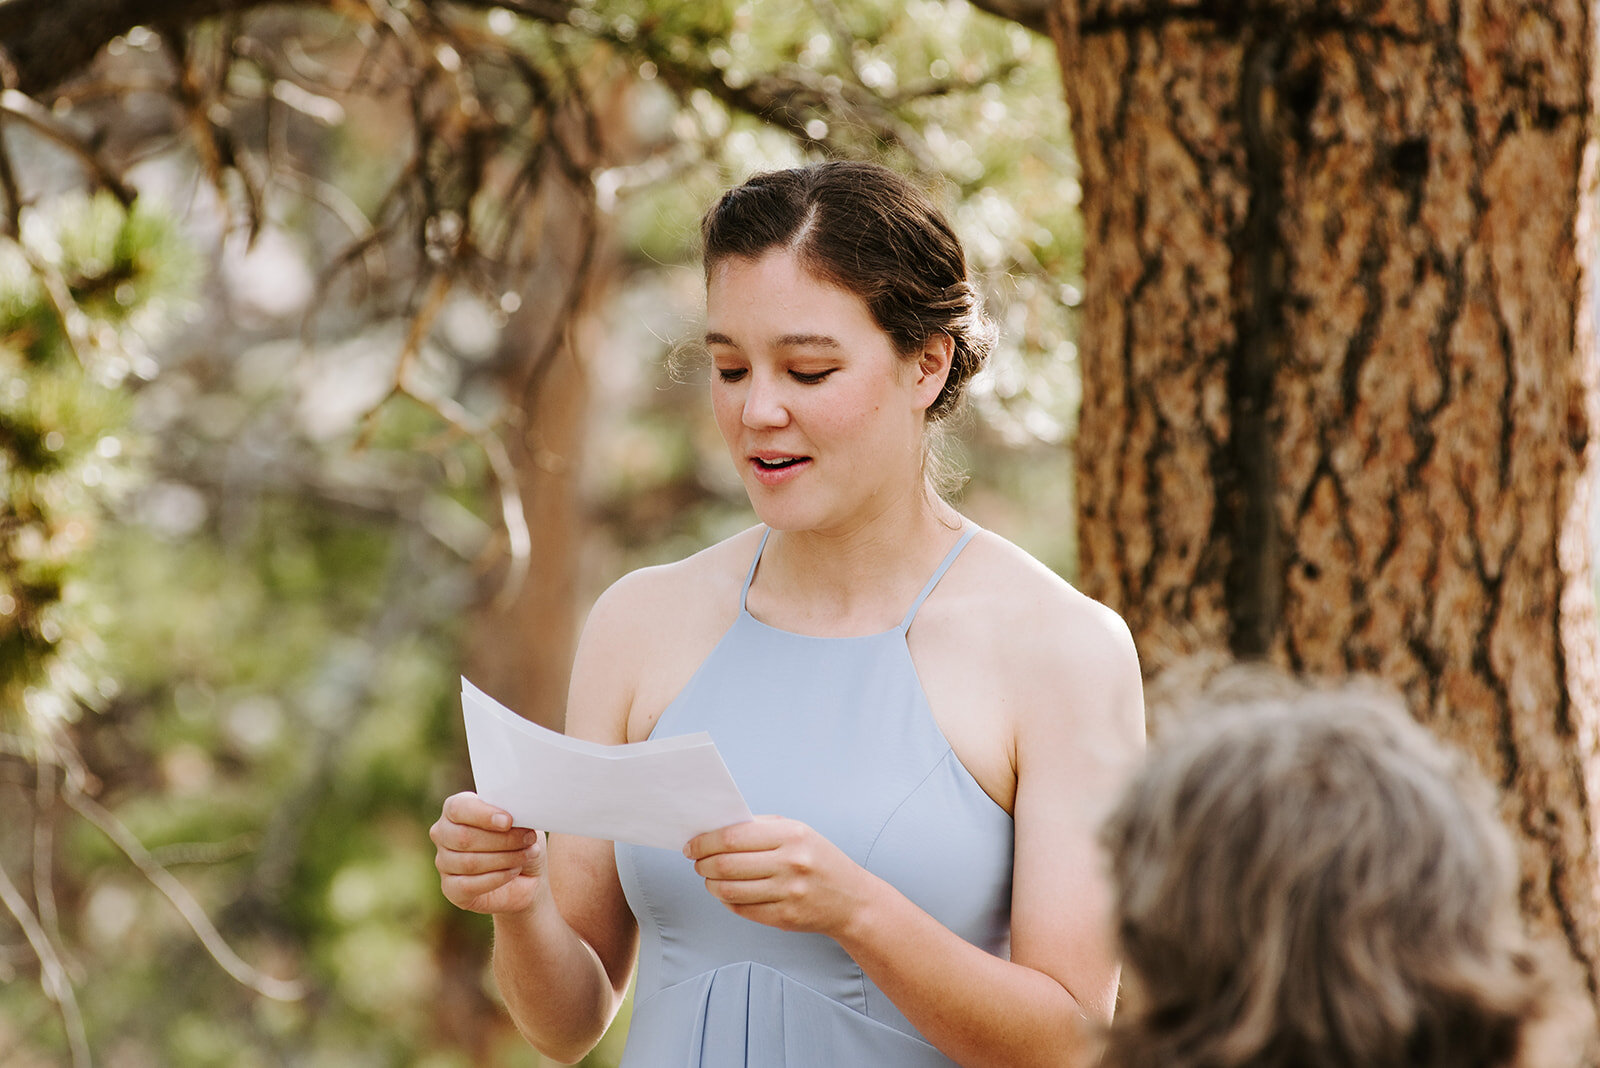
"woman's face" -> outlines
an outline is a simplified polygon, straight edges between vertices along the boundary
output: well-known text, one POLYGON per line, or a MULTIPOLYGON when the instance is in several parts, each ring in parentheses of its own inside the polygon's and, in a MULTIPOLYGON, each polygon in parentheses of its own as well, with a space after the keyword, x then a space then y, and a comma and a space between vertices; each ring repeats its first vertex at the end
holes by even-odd
POLYGON ((759 518, 776 530, 842 531, 920 495, 924 414, 944 380, 930 386, 920 362, 901 357, 859 296, 809 274, 789 251, 775 250, 757 259, 731 258, 713 268, 707 290, 707 345, 713 364, 711 391, 717 423, 759 518))

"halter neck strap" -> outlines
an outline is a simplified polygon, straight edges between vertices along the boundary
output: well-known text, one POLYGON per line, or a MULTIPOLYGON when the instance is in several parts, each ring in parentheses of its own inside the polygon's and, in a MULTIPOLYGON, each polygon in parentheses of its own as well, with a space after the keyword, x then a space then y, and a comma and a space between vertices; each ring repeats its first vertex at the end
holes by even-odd
MULTIPOLYGON (((913 602, 899 627, 900 631, 907 631, 921 606, 962 551, 980 529, 978 525, 968 520, 964 532, 937 567, 913 602)), ((749 591, 771 532, 771 528, 765 528, 744 581, 740 597, 740 611, 748 611, 747 603, 749 591)))
POLYGON ((763 531, 757 551, 750 565, 740 596, 740 611, 746 611, 748 594, 750 588, 766 544, 771 532, 771 527, 766 527, 763 531))
POLYGON ((900 631, 908 631, 917 612, 958 556, 980 529, 978 525, 968 520, 966 528, 956 543, 949 551, 929 579, 909 609, 900 626, 900 631))

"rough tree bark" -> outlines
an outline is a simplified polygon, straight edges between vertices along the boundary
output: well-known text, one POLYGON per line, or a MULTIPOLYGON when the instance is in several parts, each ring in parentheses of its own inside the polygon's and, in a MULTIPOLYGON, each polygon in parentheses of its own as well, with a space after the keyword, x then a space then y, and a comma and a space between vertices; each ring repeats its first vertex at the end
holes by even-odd
POLYGON ((1052 17, 1083 175, 1087 243, 1078 464, 1080 583, 1126 615, 1151 673, 1198 654, 1265 659, 1305 673, 1374 672, 1401 687, 1418 717, 1472 752, 1505 792, 1507 819, 1522 831, 1525 909, 1542 928, 1562 933, 1595 991, 1600 934, 1596 855, 1596 635, 1586 532, 1596 410, 1591 315, 1580 281, 1579 206, 1591 104, 1593 22, 1585 0, 1257 0, 1252 3, 1060 0, 1052 17))

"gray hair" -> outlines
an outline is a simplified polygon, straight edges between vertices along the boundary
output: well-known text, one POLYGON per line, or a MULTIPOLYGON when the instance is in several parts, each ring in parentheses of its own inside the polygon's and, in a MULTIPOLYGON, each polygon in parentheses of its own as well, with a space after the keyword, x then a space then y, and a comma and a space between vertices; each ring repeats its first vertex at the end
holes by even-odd
POLYGON ((1527 1064, 1528 1028, 1550 1008, 1552 986, 1542 957, 1526 935, 1517 904, 1517 866, 1510 838, 1495 814, 1493 793, 1457 756, 1411 719, 1397 698, 1369 690, 1302 691, 1293 697, 1265 696, 1192 710, 1155 747, 1101 830, 1115 892, 1115 919, 1124 957, 1125 1002, 1110 1032, 1108 1065, 1124 1068, 1498 1068, 1527 1064))

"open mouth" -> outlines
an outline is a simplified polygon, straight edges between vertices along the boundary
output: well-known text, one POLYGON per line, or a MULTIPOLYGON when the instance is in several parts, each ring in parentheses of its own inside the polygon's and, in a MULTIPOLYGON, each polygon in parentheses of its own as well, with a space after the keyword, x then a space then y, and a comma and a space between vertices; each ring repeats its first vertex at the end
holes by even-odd
POLYGON ((769 458, 756 457, 752 458, 757 467, 764 470, 779 470, 790 467, 805 461, 807 457, 796 456, 792 457, 769 458))

